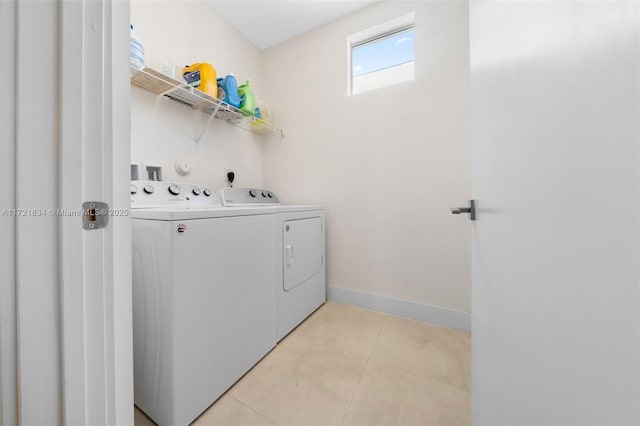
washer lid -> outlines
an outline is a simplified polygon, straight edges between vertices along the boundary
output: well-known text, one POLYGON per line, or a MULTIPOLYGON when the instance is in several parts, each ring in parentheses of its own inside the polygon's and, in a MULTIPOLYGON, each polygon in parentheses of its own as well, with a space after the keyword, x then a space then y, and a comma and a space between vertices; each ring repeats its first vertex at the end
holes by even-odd
POLYGON ((168 221, 181 220, 187 220, 217 218, 227 217, 272 214, 276 213, 275 207, 263 207, 259 208, 253 207, 211 207, 203 206, 171 207, 166 206, 155 208, 147 208, 131 209, 131 215, 133 219, 162 220, 168 221))
POLYGON ((279 205, 277 208, 278 213, 294 212, 317 211, 324 211, 324 207, 317 205, 279 205))

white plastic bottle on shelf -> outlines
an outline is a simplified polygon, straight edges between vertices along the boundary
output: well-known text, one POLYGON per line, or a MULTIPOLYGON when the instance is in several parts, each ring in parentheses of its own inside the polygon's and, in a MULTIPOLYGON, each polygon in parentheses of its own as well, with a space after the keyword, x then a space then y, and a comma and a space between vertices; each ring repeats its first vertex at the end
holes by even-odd
POLYGON ((136 36, 133 30, 133 25, 130 25, 130 63, 134 68, 138 69, 142 69, 144 66, 144 46, 136 36))

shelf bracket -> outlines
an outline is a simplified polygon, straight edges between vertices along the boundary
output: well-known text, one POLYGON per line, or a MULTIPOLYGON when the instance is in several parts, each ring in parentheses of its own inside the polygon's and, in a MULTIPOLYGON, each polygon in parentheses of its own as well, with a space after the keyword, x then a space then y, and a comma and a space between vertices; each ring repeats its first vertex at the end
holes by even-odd
POLYGON ((195 142, 198 144, 205 132, 208 127, 217 113, 219 109, 221 104, 218 103, 213 111, 210 116, 206 123, 203 127, 196 139, 195 142))

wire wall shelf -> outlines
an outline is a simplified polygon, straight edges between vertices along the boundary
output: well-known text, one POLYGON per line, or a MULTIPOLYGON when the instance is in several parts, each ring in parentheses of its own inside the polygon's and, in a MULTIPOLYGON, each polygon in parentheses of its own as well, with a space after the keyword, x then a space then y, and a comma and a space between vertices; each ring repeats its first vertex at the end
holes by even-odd
POLYGON ((160 96, 165 96, 175 101, 189 106, 211 116, 196 138, 196 142, 199 142, 214 117, 246 130, 260 134, 275 132, 284 137, 284 131, 263 120, 259 119, 240 110, 195 88, 189 86, 182 81, 177 80, 148 67, 140 68, 131 65, 131 84, 139 87, 160 96))

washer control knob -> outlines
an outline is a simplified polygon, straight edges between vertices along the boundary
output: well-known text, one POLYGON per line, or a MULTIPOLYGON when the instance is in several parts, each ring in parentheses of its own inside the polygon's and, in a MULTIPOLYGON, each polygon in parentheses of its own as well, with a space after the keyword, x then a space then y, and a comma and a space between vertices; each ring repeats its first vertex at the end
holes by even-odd
POLYGON ((268 192, 267 194, 268 198, 272 198, 272 196, 273 198, 272 193, 268 192))
POLYGON ((169 185, 168 190, 171 194, 176 196, 180 194, 180 189, 178 185, 172 184, 173 185, 169 185))
POLYGON ((205 188, 203 192, 204 192, 204 195, 208 197, 212 195, 212 191, 208 188, 205 188))
POLYGON ((148 184, 143 187, 144 192, 148 194, 152 194, 154 191, 154 186, 149 184, 148 184))
POLYGON ((197 196, 201 194, 201 189, 199 188, 193 188, 192 193, 197 196))
POLYGON ((132 195, 137 193, 138 191, 138 187, 135 185, 131 184, 130 187, 130 191, 132 195))
POLYGON ((263 198, 266 198, 267 196, 268 195, 264 192, 261 193, 261 194, 263 198))
POLYGON ((254 198, 258 195, 257 194, 255 190, 251 190, 250 189, 249 194, 252 198, 254 198))

